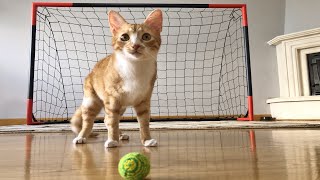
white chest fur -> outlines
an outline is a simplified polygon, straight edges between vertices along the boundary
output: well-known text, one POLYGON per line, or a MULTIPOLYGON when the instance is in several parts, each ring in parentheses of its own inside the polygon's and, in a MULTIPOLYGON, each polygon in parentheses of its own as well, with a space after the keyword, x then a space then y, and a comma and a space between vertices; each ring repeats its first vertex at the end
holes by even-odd
POLYGON ((126 96, 124 100, 125 105, 132 105, 138 100, 143 98, 150 89, 151 87, 151 81, 153 77, 156 70, 155 62, 153 60, 149 60, 139 61, 127 59, 123 56, 119 55, 117 55, 117 63, 116 63, 118 71, 123 80, 123 84, 122 88, 124 91, 126 96))

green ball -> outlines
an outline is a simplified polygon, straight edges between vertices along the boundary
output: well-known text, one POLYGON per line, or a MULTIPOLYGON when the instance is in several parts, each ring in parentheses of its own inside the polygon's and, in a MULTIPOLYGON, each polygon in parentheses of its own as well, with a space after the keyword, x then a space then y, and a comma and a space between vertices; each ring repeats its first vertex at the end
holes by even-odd
POLYGON ((145 156, 139 153, 133 152, 135 153, 129 153, 122 157, 118 165, 118 169, 119 173, 124 179, 131 180, 139 180, 143 179, 149 174, 150 170, 150 163, 149 159, 145 156))

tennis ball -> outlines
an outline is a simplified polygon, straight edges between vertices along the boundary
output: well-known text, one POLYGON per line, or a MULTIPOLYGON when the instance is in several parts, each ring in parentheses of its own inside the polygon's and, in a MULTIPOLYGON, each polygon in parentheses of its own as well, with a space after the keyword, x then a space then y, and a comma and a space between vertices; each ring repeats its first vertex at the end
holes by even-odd
POLYGON ((149 159, 145 156, 139 153, 133 152, 134 153, 129 153, 123 156, 120 160, 118 165, 118 169, 119 173, 124 179, 129 180, 141 180, 143 179, 149 174, 150 170, 150 163, 149 159))

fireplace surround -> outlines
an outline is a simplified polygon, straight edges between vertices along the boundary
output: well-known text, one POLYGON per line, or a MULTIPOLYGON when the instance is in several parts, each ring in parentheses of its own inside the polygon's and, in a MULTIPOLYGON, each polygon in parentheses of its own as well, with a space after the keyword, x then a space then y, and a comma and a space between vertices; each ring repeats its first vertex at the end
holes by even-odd
POLYGON ((320 52, 320 28, 316 28, 308 30, 284 35, 278 36, 268 42, 269 46, 276 46, 279 82, 280 93, 280 97, 268 99, 267 102, 270 106, 271 115, 277 119, 297 119, 301 120, 320 119, 320 96, 314 95, 311 94, 308 63, 307 59, 308 55, 320 52))

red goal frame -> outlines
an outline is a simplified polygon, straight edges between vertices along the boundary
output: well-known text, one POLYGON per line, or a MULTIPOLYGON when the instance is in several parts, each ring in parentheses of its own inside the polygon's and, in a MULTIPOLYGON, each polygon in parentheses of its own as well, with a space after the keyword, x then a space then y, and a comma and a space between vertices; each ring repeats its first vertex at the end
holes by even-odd
POLYGON ((237 120, 242 121, 253 121, 254 119, 253 106, 252 89, 251 66, 250 57, 248 29, 247 10, 246 4, 136 4, 114 3, 83 3, 61 2, 32 2, 32 14, 31 27, 32 31, 31 48, 30 68, 29 89, 27 103, 27 118, 26 122, 28 125, 37 124, 42 124, 45 122, 39 122, 33 121, 33 96, 34 66, 35 56, 36 26, 37 8, 40 7, 156 7, 175 8, 179 7, 202 8, 241 8, 242 14, 242 22, 244 39, 245 57, 245 62, 247 69, 246 76, 247 74, 247 99, 248 109, 246 117, 241 118, 237 118, 237 120))

